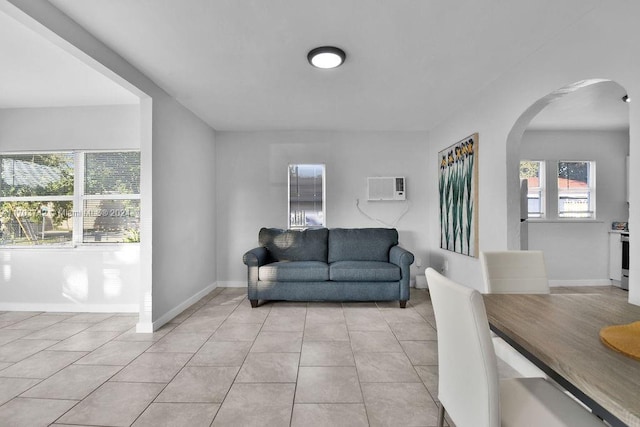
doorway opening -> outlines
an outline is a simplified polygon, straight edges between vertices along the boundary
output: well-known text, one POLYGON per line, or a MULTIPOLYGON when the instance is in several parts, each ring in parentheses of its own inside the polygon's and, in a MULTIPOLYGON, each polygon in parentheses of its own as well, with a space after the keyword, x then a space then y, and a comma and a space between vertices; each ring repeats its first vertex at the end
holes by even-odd
POLYGON ((508 239, 509 249, 536 249, 545 251, 550 282, 557 285, 610 285, 609 260, 609 234, 613 222, 628 222, 628 209, 626 161, 629 154, 629 106, 622 99, 626 94, 625 89, 613 81, 602 79, 592 79, 578 82, 553 92, 534 103, 517 120, 508 137, 507 146, 507 162, 509 222, 508 239), (521 161, 526 167, 525 176, 528 185, 526 191, 521 188, 521 161))

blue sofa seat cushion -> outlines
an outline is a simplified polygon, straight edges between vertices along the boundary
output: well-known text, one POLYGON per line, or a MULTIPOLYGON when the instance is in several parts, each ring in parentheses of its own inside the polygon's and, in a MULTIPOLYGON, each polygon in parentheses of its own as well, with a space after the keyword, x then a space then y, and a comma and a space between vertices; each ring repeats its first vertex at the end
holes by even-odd
POLYGON ((399 281, 401 278, 401 272, 399 267, 391 263, 378 261, 337 261, 329 265, 329 274, 330 280, 335 281, 362 282, 366 281, 375 282, 382 282, 399 281))
POLYGON ((376 228, 352 229, 343 229, 337 228, 329 230, 328 247, 328 262, 331 263, 338 261, 375 261, 388 262, 390 248, 398 244, 398 231, 394 229, 376 228))
POLYGON ((258 272, 259 280, 271 282, 279 281, 284 282, 300 282, 325 281, 329 281, 329 267, 326 263, 318 261, 280 261, 260 266, 258 272))
POLYGON ((270 254, 275 261, 316 261, 327 262, 328 246, 328 229, 324 228, 317 229, 297 230, 285 230, 273 228, 262 228, 259 232, 259 245, 267 248, 270 254))

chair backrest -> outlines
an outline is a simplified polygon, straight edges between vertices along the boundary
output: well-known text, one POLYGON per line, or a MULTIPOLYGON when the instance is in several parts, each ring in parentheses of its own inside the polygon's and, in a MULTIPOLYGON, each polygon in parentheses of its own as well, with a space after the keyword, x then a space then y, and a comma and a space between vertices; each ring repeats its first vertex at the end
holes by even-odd
POLYGON ((455 283, 429 267, 425 272, 435 314, 438 341, 439 399, 457 427, 500 427, 500 391, 496 357, 490 333, 484 304, 481 294, 477 291, 455 283))
POLYGON ((481 252, 480 257, 486 293, 531 293, 546 294, 550 293, 543 251, 496 251, 494 252, 481 252))

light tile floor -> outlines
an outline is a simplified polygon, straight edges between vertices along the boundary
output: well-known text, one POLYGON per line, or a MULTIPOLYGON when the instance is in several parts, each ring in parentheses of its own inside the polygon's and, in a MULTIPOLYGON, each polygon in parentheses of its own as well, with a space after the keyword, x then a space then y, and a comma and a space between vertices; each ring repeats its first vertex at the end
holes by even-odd
MULTIPOLYGON (((402 311, 396 303, 302 303, 270 302, 252 310, 246 298, 246 289, 215 289, 154 334, 136 334, 133 330, 138 317, 131 314, 0 312, 0 426, 214 426, 435 426, 437 414, 437 346, 434 317, 428 291, 413 290, 407 308, 402 311)), ((503 377, 511 373, 503 365, 503 377)))
POLYGON ((361 426, 436 425, 437 345, 433 313, 427 291, 413 290, 407 309, 401 310, 396 303, 302 303, 268 302, 253 310, 246 298, 246 289, 215 289, 154 334, 137 334, 133 331, 138 316, 127 314, 0 312, 0 425, 5 426, 205 426, 361 426))

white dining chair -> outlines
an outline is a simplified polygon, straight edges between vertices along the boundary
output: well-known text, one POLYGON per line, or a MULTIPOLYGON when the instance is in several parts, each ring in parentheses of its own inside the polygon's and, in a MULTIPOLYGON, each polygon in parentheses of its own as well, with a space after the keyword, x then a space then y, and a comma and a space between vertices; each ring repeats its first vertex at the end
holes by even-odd
POLYGON ((497 361, 490 335, 484 303, 481 295, 478 291, 456 283, 428 267, 425 272, 435 315, 438 344, 439 402, 438 426, 443 427, 445 411, 457 427, 557 427, 561 426, 604 427, 604 423, 543 378, 514 378, 498 380, 497 361))
POLYGON ((550 293, 544 256, 542 251, 528 250, 524 251, 503 251, 481 252, 480 258, 486 293, 527 293, 546 294, 550 293))
MULTIPOLYGON (((525 251, 500 251, 480 252, 480 259, 486 293, 521 293, 544 294, 550 293, 544 256, 542 251, 529 250, 525 251)), ((528 377, 538 377, 547 378, 546 374, 501 338, 492 334, 494 346, 497 357, 513 369, 518 375, 528 377)))

